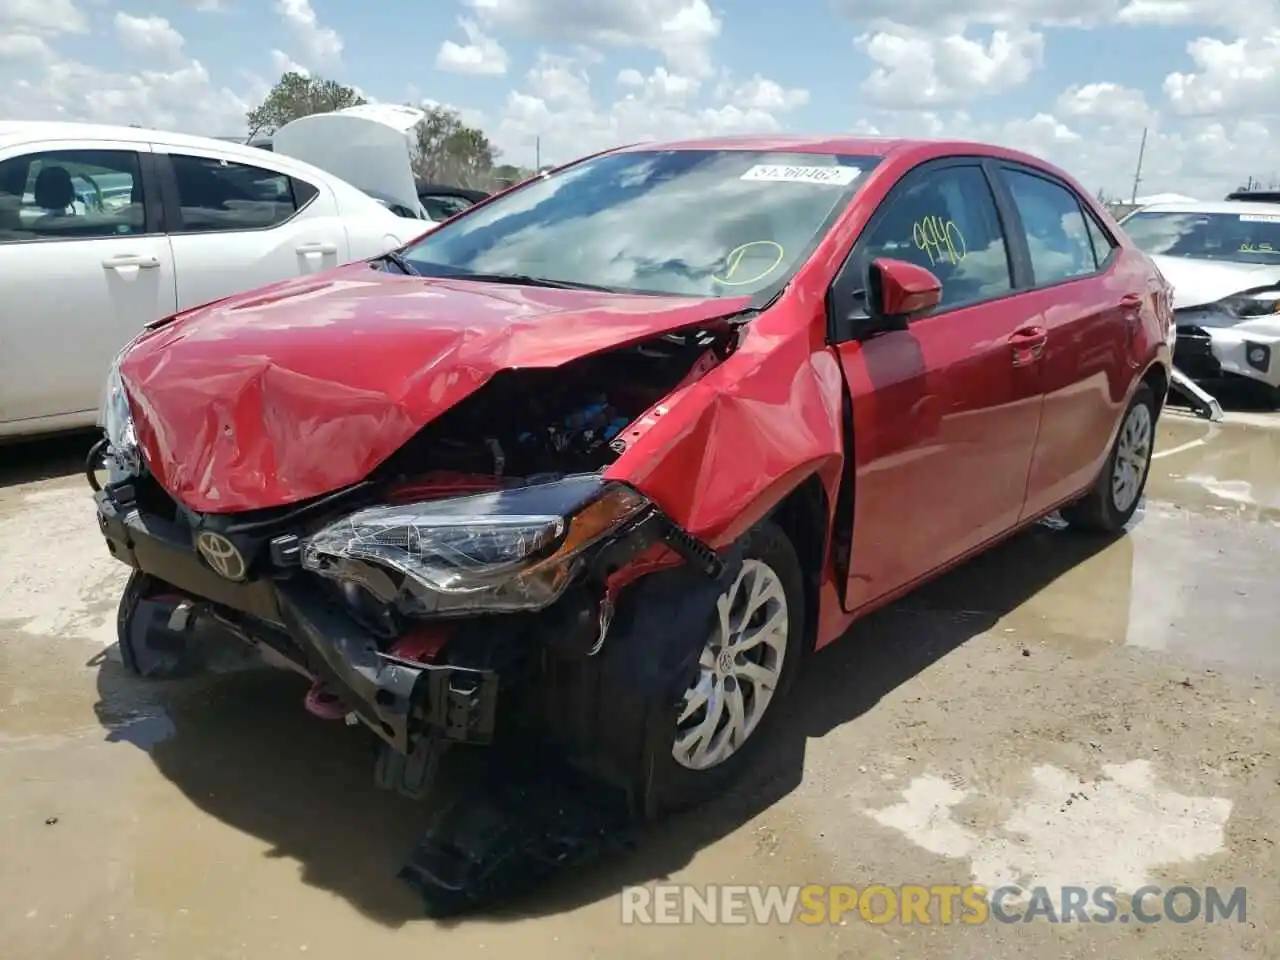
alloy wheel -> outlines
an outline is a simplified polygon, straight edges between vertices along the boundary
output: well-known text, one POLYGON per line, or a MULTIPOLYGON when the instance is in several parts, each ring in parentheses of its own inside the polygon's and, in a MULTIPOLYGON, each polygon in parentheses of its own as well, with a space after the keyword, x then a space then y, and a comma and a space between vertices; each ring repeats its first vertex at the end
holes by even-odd
POLYGON ((697 678, 683 696, 672 753, 678 764, 692 770, 703 770, 719 765, 736 753, 761 722, 781 679, 789 635, 787 596, 780 578, 768 564, 756 559, 746 559, 733 583, 717 601, 718 620, 700 655, 697 678))
POLYGON ((1152 451, 1152 418, 1150 408, 1144 403, 1137 403, 1129 412, 1122 426, 1117 444, 1111 480, 1111 489, 1114 507, 1122 514, 1129 510, 1138 498, 1152 451))

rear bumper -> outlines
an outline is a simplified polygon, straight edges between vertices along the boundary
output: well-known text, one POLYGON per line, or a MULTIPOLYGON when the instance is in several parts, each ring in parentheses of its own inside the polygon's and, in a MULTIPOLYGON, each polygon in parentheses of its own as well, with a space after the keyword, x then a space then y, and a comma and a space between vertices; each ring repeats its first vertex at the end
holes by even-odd
POLYGON ((113 556, 220 616, 242 626, 242 635, 255 640, 254 634, 286 636, 284 645, 264 641, 290 659, 304 672, 324 682, 349 710, 396 750, 410 755, 421 738, 485 744, 492 741, 500 680, 496 671, 455 665, 423 663, 390 655, 379 649, 378 639, 296 567, 276 566, 268 559, 250 567, 252 575, 242 582, 225 579, 208 566, 194 547, 192 529, 140 510, 127 483, 95 491, 99 527, 113 556))

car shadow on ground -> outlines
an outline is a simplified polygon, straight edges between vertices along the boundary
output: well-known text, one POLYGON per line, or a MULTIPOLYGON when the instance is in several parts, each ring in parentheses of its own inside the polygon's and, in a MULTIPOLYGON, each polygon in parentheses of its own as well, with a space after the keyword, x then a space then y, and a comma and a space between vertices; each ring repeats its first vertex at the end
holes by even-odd
MULTIPOLYGON (((302 881, 341 896, 371 920, 393 927, 424 918, 423 903, 396 875, 428 819, 421 805, 373 786, 371 737, 358 728, 317 720, 302 709, 305 681, 280 671, 258 670, 158 684, 136 681, 111 657, 99 665, 99 714, 111 740, 130 740, 147 751, 160 772, 201 811, 271 845, 271 855, 297 861, 302 881), (163 723, 118 725, 129 704, 145 699, 164 705, 163 723)), ((560 875, 531 894, 482 915, 490 921, 515 920, 563 912, 616 895, 622 886, 664 878, 686 866, 700 850, 729 834, 794 790, 803 777, 807 743, 873 709, 883 696, 926 669, 1112 541, 1039 524, 858 624, 845 638, 813 656, 798 680, 751 776, 718 801, 648 829, 632 848, 560 875)))
POLYGON ((87 456, 101 435, 93 431, 75 431, 37 439, 0 441, 0 488, 81 474, 85 473, 87 456))

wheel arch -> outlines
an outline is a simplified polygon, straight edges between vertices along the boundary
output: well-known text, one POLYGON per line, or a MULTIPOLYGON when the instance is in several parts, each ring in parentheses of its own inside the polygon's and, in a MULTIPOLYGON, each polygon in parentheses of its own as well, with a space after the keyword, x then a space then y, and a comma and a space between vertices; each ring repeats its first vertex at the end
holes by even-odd
POLYGON ((1169 373, 1164 363, 1157 360, 1151 364, 1141 378, 1141 382, 1147 384, 1151 389, 1155 397, 1156 411, 1157 416, 1161 413, 1165 404, 1170 383, 1169 373))
POLYGON ((789 539, 797 555, 804 584, 805 635, 802 650, 806 654, 812 651, 816 644, 820 610, 821 585, 829 548, 832 513, 826 488, 819 474, 815 471, 802 478, 767 514, 767 518, 781 529, 789 539))

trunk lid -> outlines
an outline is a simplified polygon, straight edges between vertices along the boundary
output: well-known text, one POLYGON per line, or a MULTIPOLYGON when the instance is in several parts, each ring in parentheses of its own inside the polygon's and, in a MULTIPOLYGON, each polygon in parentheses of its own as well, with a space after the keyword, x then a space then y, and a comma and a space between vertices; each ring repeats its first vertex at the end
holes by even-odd
POLYGON ((313 165, 342 179, 370 195, 385 197, 425 217, 416 189, 411 163, 412 133, 417 124, 425 118, 425 112, 413 107, 390 104, 366 104, 336 111, 306 116, 283 125, 273 136, 273 151, 313 165))

